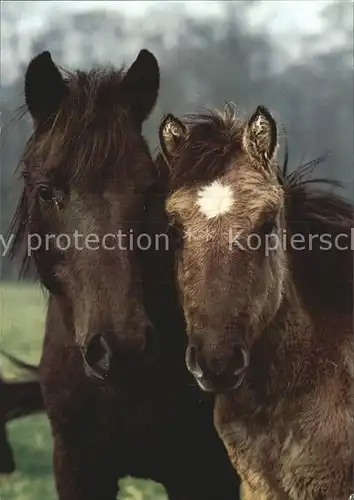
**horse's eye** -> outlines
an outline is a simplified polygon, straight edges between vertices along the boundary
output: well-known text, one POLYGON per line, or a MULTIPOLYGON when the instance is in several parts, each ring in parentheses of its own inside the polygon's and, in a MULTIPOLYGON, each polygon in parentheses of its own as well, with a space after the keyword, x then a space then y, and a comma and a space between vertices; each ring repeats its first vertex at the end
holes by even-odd
POLYGON ((275 220, 269 220, 264 222, 261 228, 261 234, 266 235, 268 235, 275 231, 277 225, 275 220))
POLYGON ((53 190, 50 186, 46 185, 40 185, 38 188, 38 194, 41 201, 48 203, 48 202, 52 202, 54 198, 54 194, 53 190))

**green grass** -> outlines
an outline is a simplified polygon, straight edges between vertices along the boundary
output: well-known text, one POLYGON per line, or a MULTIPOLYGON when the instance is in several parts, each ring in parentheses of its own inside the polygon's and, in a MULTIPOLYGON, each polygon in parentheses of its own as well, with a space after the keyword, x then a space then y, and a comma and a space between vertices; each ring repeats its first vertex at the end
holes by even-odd
MULTIPOLYGON (((0 500, 57 500, 53 479, 51 459, 52 455, 52 441, 48 421, 45 415, 40 415, 23 418, 8 424, 9 438, 15 454, 17 470, 14 474, 0 477, 0 500)), ((37 364, 39 362, 42 344, 46 298, 37 286, 32 284, 24 284, 0 283, 0 331, 2 348, 6 351, 15 355, 25 361, 37 364)), ((139 479, 125 478, 121 483, 122 490, 119 496, 119 500, 167 500, 163 486, 156 483, 139 479)), ((2 359, 1 370, 9 377, 19 375, 11 371, 11 365, 2 359)))

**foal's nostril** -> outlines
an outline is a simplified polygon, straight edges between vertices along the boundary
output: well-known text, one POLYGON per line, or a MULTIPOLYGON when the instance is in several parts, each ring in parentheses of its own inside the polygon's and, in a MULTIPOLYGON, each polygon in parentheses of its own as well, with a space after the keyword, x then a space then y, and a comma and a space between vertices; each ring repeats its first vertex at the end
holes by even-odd
POLYGON ((91 373, 89 373, 93 375, 97 378, 103 379, 107 375, 109 371, 111 366, 112 350, 107 340, 103 334, 97 334, 92 336, 88 342, 83 354, 85 362, 91 373))
POLYGON ((187 366, 190 371, 193 371, 196 365, 196 347, 192 345, 189 345, 186 352, 186 362, 187 366))
POLYGON ((186 364, 188 369, 195 377, 199 378, 203 376, 203 371, 198 363, 198 352, 197 347, 193 345, 189 345, 186 352, 186 364))

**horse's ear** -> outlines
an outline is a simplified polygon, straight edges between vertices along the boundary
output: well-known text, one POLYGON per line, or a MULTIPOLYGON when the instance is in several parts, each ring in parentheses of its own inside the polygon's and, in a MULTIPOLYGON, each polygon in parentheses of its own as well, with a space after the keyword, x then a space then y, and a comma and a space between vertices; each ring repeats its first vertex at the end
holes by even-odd
POLYGON ((256 110, 251 117, 246 126, 243 137, 243 147, 250 157, 267 168, 276 154, 278 142, 278 136, 277 125, 271 113, 263 106, 258 106, 256 110))
POLYGON ((154 55, 145 48, 139 52, 138 56, 126 73, 121 83, 120 89, 122 93, 126 98, 128 102, 136 120, 140 124, 146 120, 150 114, 157 100, 160 82, 160 74, 158 62, 154 55))
POLYGON ((162 120, 159 130, 159 138, 161 149, 163 154, 168 161, 183 140, 186 134, 187 129, 185 125, 179 120, 171 114, 167 114, 162 120))
POLYGON ((62 101, 67 92, 67 88, 63 78, 59 70, 52 60, 50 52, 46 51, 41 53, 31 60, 27 68, 25 76, 25 100, 29 111, 33 119, 38 123, 45 120, 58 111, 62 101))

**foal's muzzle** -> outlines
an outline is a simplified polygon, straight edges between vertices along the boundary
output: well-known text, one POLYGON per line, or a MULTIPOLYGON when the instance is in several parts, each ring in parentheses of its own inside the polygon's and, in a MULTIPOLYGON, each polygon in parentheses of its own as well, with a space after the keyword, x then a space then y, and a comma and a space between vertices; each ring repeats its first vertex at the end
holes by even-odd
POLYGON ((186 354, 186 362, 188 370, 192 373, 200 387, 205 391, 219 393, 231 391, 236 389, 242 384, 246 370, 249 364, 249 351, 242 345, 236 343, 226 349, 218 348, 213 346, 208 348, 200 346, 198 347, 192 344, 188 346, 186 354))

